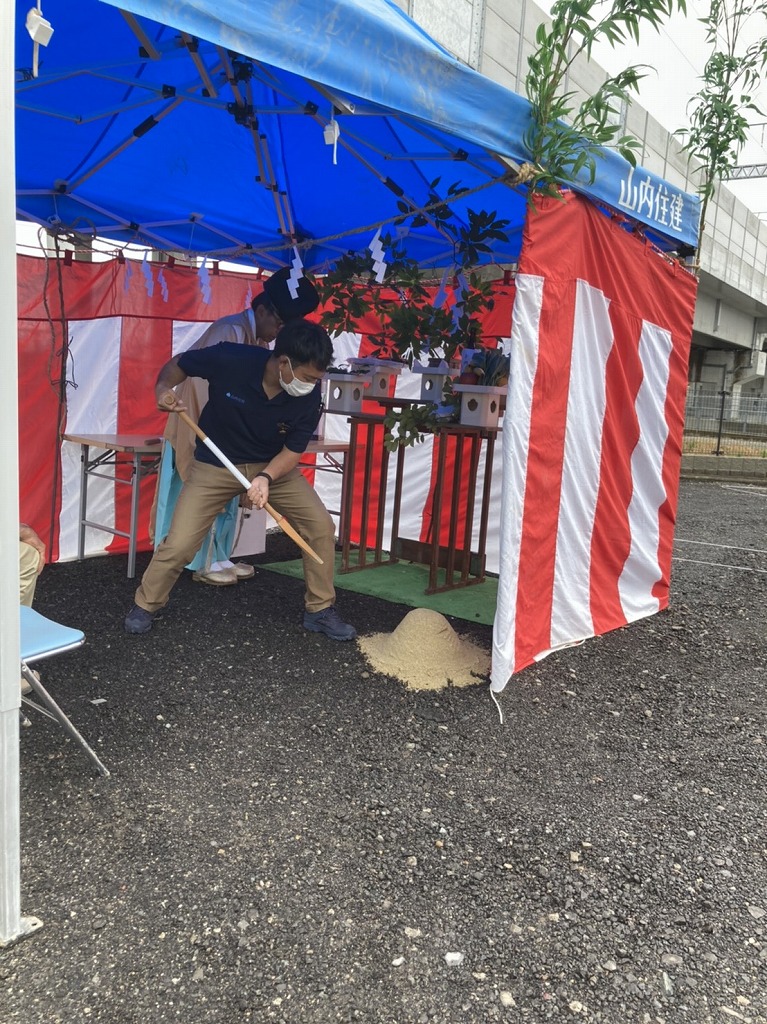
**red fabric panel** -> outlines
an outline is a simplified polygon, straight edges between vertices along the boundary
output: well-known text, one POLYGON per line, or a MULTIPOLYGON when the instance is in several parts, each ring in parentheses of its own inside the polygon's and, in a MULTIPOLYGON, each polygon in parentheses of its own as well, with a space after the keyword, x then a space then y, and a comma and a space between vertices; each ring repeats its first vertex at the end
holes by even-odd
POLYGON ((514 286, 512 282, 505 286, 501 280, 493 283, 493 308, 484 313, 481 319, 481 331, 480 338, 486 346, 497 346, 498 340, 510 337, 514 296, 514 286))
POLYGON ((60 487, 58 378, 61 374, 60 361, 55 354, 61 349, 62 334, 57 324, 52 326, 45 322, 19 322, 18 351, 20 506, 20 520, 31 525, 46 543, 48 561, 56 561, 58 557, 58 525, 61 497, 60 487))
POLYGON ((568 395, 570 351, 574 317, 574 281, 558 280, 546 283, 541 314, 539 334, 540 342, 538 367, 532 401, 528 468, 519 563, 519 578, 516 613, 517 662, 529 664, 535 654, 549 646, 557 530, 568 395))
MULTIPOLYGON (((557 531, 562 513, 562 473, 573 328, 575 287, 578 279, 601 291, 608 303, 614 339, 605 368, 605 419, 602 422, 598 490, 590 540, 589 609, 596 634, 625 624, 626 610, 620 605, 619 580, 632 548, 655 535, 651 521, 645 533, 630 534, 629 505, 637 494, 647 498, 653 470, 660 471, 666 497, 659 506, 657 555, 663 577, 648 590, 663 607, 667 606, 674 521, 678 496, 686 375, 697 281, 677 265, 654 253, 645 242, 571 193, 563 201, 541 199, 535 216, 528 218, 520 261, 520 273, 544 279, 534 382, 512 635, 514 638, 513 672, 530 664, 551 647, 552 595, 557 564, 566 566, 569 552, 556 550, 557 531), (665 413, 668 435, 659 467, 631 464, 640 437, 636 400, 644 380, 638 342, 645 322, 668 332, 673 342, 666 393, 653 396, 665 413)), ((505 626, 496 622, 496 644, 505 626)), ((634 530, 644 531, 644 523, 634 521, 634 530)), ((653 364, 662 381, 662 364, 653 364)))
MULTIPOLYGON (((171 356, 171 335, 173 320, 207 322, 245 308, 247 296, 262 291, 257 276, 233 273, 209 274, 210 303, 204 303, 198 270, 132 261, 121 263, 115 260, 100 263, 66 262, 18 255, 20 493, 21 519, 30 523, 47 542, 50 561, 58 559, 58 523, 61 499, 60 433, 66 433, 66 407, 59 407, 58 379, 61 375, 61 347, 67 326, 61 327, 62 308, 66 322, 122 316, 117 432, 161 436, 165 418, 154 406, 154 382, 158 369, 171 356)), ((138 541, 139 550, 149 549, 148 516, 155 489, 153 477, 142 483, 138 541)), ((128 530, 130 488, 115 486, 117 528, 128 530)), ((127 539, 115 538, 109 550, 127 551, 127 539)), ((119 474, 129 479, 128 464, 119 474)), ((87 368, 78 367, 78 374, 87 373, 87 368)))
MULTIPOLYGON (((368 547, 375 547, 378 525, 378 518, 384 451, 384 430, 382 426, 367 425, 359 428, 352 493, 359 498, 352 511, 350 540, 353 544, 361 543, 363 510, 361 505, 366 475, 366 450, 368 445, 372 445, 373 449, 368 480, 368 493, 365 509, 367 516, 366 543, 368 547)), ((384 409, 376 400, 364 398, 362 405, 362 414, 380 415, 384 409)), ((363 335, 360 342, 359 357, 366 358, 375 354, 375 346, 367 336, 363 335)), ((389 381, 388 396, 393 398, 396 388, 396 376, 389 381)), ((379 329, 371 317, 365 326, 370 326, 374 329, 379 329)), ((394 455, 390 459, 389 473, 394 472, 394 455)))
POLYGON ((625 621, 618 589, 620 575, 631 548, 631 536, 628 513, 633 488, 631 457, 639 438, 639 425, 634 406, 643 376, 638 350, 642 322, 626 315, 621 308, 613 304, 609 309, 616 342, 606 364, 606 400, 600 470, 600 483, 591 542, 591 610, 595 634, 600 634, 625 621))
MULTIPOLYGON (((197 269, 147 263, 147 272, 151 274, 153 295, 149 297, 146 275, 141 262, 111 260, 99 263, 72 262, 69 266, 60 260, 65 311, 68 319, 91 319, 110 316, 128 316, 142 318, 163 318, 194 321, 211 321, 244 308, 249 285, 253 296, 263 289, 254 275, 228 273, 210 274, 210 303, 205 305, 197 269), (161 275, 166 281, 168 298, 164 300, 161 275)), ((51 315, 54 319, 60 316, 59 286, 56 261, 27 256, 17 256, 19 320, 48 319, 43 303, 44 290, 48 297, 51 315)))
MULTIPOLYGON (((167 416, 154 406, 154 382, 161 367, 172 356, 172 320, 155 318, 150 321, 125 316, 122 323, 119 376, 117 433, 143 435, 145 439, 162 437, 167 416)), ((139 550, 150 550, 152 546, 149 536, 148 524, 156 486, 156 476, 151 476, 141 481, 139 503, 137 545, 139 550)), ((131 508, 131 488, 123 485, 115 488, 115 528, 129 533, 131 508)), ((131 456, 118 456, 117 477, 130 482, 133 463, 131 456)), ((127 538, 115 536, 107 548, 111 553, 123 553, 128 551, 127 538)))
MULTIPOLYGON (((369 549, 375 546, 378 523, 378 512, 381 489, 381 483, 384 446, 384 429, 382 424, 362 424, 358 430, 358 441, 354 457, 354 475, 350 485, 355 499, 351 517, 350 538, 352 543, 357 544, 361 542, 362 534, 363 514, 367 516, 366 544, 369 549), (366 456, 369 446, 373 446, 369 473, 367 477, 368 488, 367 499, 364 503, 366 474, 366 456)), ((373 412, 380 412, 381 408, 376 402, 363 403, 363 411, 369 411, 364 407, 369 406, 373 412)), ((395 456, 391 456, 389 462, 388 477, 395 472, 395 456)), ((345 464, 351 462, 348 455, 345 464)))
MULTIPOLYGON (((446 442, 445 463, 439 531, 439 545, 448 546, 450 542, 450 525, 455 488, 454 481, 459 488, 454 535, 455 539, 454 548, 462 550, 468 504, 468 491, 466 485, 469 475, 471 448, 471 439, 451 435, 446 442), (455 481, 455 469, 459 444, 463 450, 462 457, 461 478, 455 481)), ((431 543, 433 539, 434 521, 434 504, 438 471, 438 452, 435 444, 432 456, 430 485, 424 509, 421 533, 419 539, 422 543, 431 543)), ((474 525, 478 524, 478 509, 475 509, 474 525)))

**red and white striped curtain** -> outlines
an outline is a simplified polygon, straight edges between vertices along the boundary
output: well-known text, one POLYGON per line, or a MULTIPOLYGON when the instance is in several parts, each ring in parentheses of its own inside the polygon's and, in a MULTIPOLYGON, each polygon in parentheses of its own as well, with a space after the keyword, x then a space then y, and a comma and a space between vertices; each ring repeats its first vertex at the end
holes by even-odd
MULTIPOLYGON (((500 575, 493 648, 493 689, 503 689, 510 675, 555 649, 604 632, 667 607, 680 460, 687 364, 696 289, 696 279, 573 193, 564 200, 541 200, 526 226, 516 286, 497 284, 495 307, 483 327, 485 342, 494 339, 511 353, 512 366, 501 448, 492 470, 487 569, 500 575)), ((166 417, 154 408, 153 384, 159 368, 172 355, 188 347, 210 321, 244 308, 261 287, 255 276, 211 272, 114 261, 92 264, 19 257, 19 320, 20 516, 46 540, 52 562, 77 556, 79 447, 59 440, 61 433, 161 435, 166 417)), ((400 536, 423 541, 432 535, 433 445, 428 441, 407 452, 400 536)), ((128 531, 129 489, 95 478, 89 486, 89 519, 128 531)), ((126 552, 126 539, 88 529, 85 553, 126 552)), ((340 336, 335 340, 336 362, 371 351, 365 334, 340 336)), ((339 508, 340 480, 334 473, 315 473, 315 485, 329 508, 339 508)), ((147 526, 155 481, 141 483, 139 551, 150 547, 147 526)), ((326 437, 336 441, 348 438, 346 416, 326 416, 326 437)), ((398 396, 418 397, 420 378, 403 372, 395 382, 398 396)))
POLYGON ((493 648, 492 689, 501 691, 512 674, 553 651, 657 612, 667 606, 678 489, 688 359, 697 282, 694 277, 572 193, 565 200, 541 199, 526 223, 513 312, 510 382, 503 436, 503 491, 500 518, 500 575, 493 648))
MULTIPOLYGON (((245 308, 251 294, 261 290, 255 278, 236 274, 209 275, 210 289, 205 288, 196 270, 148 263, 110 261, 89 263, 20 256, 17 261, 19 289, 19 414, 20 518, 33 526, 47 544, 49 561, 76 558, 80 472, 80 446, 58 440, 62 434, 131 434, 147 439, 161 436, 166 417, 155 408, 153 392, 157 371, 170 356, 190 345, 210 321, 245 308)), ((130 520, 130 489, 93 477, 88 488, 88 519, 128 532, 130 520)), ((127 539, 88 529, 86 533, 86 554, 126 552, 127 539)), ((149 549, 148 523, 155 482, 151 477, 141 484, 139 550, 149 549)), ((123 479, 130 479, 127 461, 117 470, 123 479)))
MULTIPOLYGON (((243 309, 262 288, 256 276, 213 271, 201 276, 195 269, 134 262, 70 263, 23 256, 18 259, 19 293, 19 403, 21 519, 31 524, 47 543, 49 561, 76 558, 79 514, 80 445, 58 441, 62 434, 132 434, 147 439, 161 436, 166 418, 154 405, 154 383, 158 370, 169 357, 189 347, 211 321, 243 309), (66 354, 61 340, 69 339, 66 354)), ((426 541, 432 528, 430 499, 435 469, 431 441, 408 451, 400 535, 426 541)), ((130 519, 129 489, 94 476, 88 486, 88 519, 128 532, 130 519)), ((509 344, 513 284, 497 283, 494 306, 483 322, 483 341, 509 344)), ((334 339, 335 361, 338 366, 350 357, 372 353, 367 333, 379 329, 373 320, 360 334, 343 334, 334 339)), ((128 540, 87 527, 85 537, 85 554, 125 553, 128 540)), ((151 477, 141 483, 137 550, 149 550, 148 524, 155 483, 151 477)), ((340 478, 336 473, 308 473, 328 508, 340 509, 340 478)), ((347 415, 326 416, 326 435, 329 440, 348 441, 347 415)), ((419 397, 421 376, 404 371, 396 380, 397 395, 419 397)), ((488 541, 487 568, 492 572, 498 568, 497 531, 492 529, 488 541)), ((499 521, 500 477, 492 484, 491 523, 499 521)), ((359 514, 352 520, 352 540, 359 538, 359 514)), ((130 479, 127 458, 119 471, 123 479, 130 479)), ((368 412, 381 408, 370 402, 368 412)))

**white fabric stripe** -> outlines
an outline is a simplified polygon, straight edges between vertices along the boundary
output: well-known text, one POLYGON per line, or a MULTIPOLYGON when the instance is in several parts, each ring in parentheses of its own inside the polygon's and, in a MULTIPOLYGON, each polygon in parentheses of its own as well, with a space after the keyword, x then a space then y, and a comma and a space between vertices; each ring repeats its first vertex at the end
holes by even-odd
POLYGON ((614 336, 609 314, 609 301, 602 292, 582 280, 576 283, 575 311, 564 454, 556 547, 555 572, 552 599, 551 648, 593 635, 593 622, 590 612, 590 581, 591 543, 600 479, 601 444, 606 403, 605 367, 614 343, 614 336))
MULTIPOLYGON (((432 474, 433 438, 426 436, 423 442, 407 449, 405 455, 402 492, 403 498, 400 514, 399 537, 418 541, 424 522, 424 512, 428 497, 432 474)), ((400 398, 420 398, 421 376, 406 369, 396 379, 395 394, 400 398)), ((396 477, 396 453, 390 453, 387 486, 387 513, 384 537, 391 538, 392 517, 396 477)))
MULTIPOLYGON (((117 432, 118 387, 122 318, 108 318, 95 320, 69 322, 71 363, 73 378, 78 386, 67 391, 67 419, 66 432, 72 434, 112 434, 117 432)), ((62 446, 62 505, 60 519, 60 561, 77 558, 81 469, 81 446, 66 441, 62 446)), ((112 527, 115 523, 115 484, 98 477, 89 477, 86 519, 112 527)), ((112 534, 86 527, 85 538, 85 556, 102 552, 115 540, 112 534)))
MULTIPOLYGON (((333 509, 337 530, 341 505, 342 479, 340 475, 332 472, 320 471, 315 474, 314 487, 327 509, 333 509)), ((319 428, 326 440, 347 443, 349 439, 348 414, 338 414, 330 412, 323 415, 319 428)), ((332 336, 334 354, 333 365, 340 368, 349 357, 358 357, 361 339, 360 335, 345 332, 332 336)), ((321 465, 324 457, 318 454, 316 461, 321 465)), ((343 461, 338 455, 333 457, 343 461)))
POLYGON ((537 367, 539 340, 539 329, 544 283, 543 277, 520 274, 517 278, 513 315, 510 375, 502 445, 503 480, 499 532, 500 560, 497 605, 493 631, 491 690, 497 692, 504 689, 514 668, 515 652, 515 623, 519 557, 521 545, 533 388, 537 367))
MULTIPOLYGON (((501 523, 502 511, 503 477, 503 457, 502 453, 504 417, 500 422, 500 432, 496 440, 493 462, 491 469, 491 485, 489 502, 488 525, 486 544, 486 571, 498 574, 500 562, 500 539, 494 524, 501 523)), ((474 540, 478 543, 478 519, 482 496, 481 490, 478 486, 475 507, 477 520, 474 531, 474 540)), ((480 468, 484 471, 485 458, 484 453, 480 468)))
POLYGON ((627 623, 658 611, 660 601, 652 595, 652 587, 661 577, 658 553, 660 528, 658 512, 666 497, 662 479, 663 454, 668 434, 668 428, 665 417, 665 405, 673 344, 670 332, 645 321, 640 338, 639 355, 643 370, 643 379, 636 399, 636 410, 641 435, 631 458, 633 491, 628 513, 631 541, 630 551, 619 580, 618 588, 623 612, 627 623))
POLYGON ((174 321, 172 325, 172 350, 171 355, 176 356, 183 352, 187 351, 207 329, 211 324, 207 322, 196 322, 174 321))
POLYGON ((360 353, 360 348, 362 337, 361 335, 349 332, 343 332, 332 335, 332 341, 334 353, 333 365, 338 368, 345 367, 349 358, 357 358, 360 353))

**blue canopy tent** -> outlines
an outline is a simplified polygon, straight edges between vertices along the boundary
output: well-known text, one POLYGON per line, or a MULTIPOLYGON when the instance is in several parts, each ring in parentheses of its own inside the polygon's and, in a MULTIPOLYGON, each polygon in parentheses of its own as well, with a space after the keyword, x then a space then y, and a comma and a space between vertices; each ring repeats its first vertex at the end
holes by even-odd
MULTIPOLYGON (((55 30, 47 47, 39 49, 39 77, 32 77, 33 45, 21 14, 17 19, 17 197, 19 218, 107 238, 255 263, 268 269, 290 262, 297 241, 305 266, 321 271, 342 253, 366 247, 379 223, 391 226, 405 209, 416 211, 428 202, 430 182, 440 178, 439 192, 457 182, 470 193, 451 205, 460 219, 466 208, 494 210, 511 222, 510 240, 494 249, 494 260, 511 263, 518 255, 526 206, 523 190, 512 187, 512 171, 529 158, 524 136, 530 124, 529 102, 458 62, 437 45, 390 0, 196 0, 129 0, 118 9, 98 0, 47 0, 43 13, 55 30)), ((599 159, 597 181, 581 191, 643 223, 667 247, 696 244, 698 202, 643 171, 644 190, 633 184, 630 166, 612 150, 599 159), (664 204, 646 199, 666 195, 664 204)), ((449 264, 453 246, 429 224, 407 230, 407 253, 421 264, 449 264)))
MULTIPOLYGON (((469 208, 491 210, 510 221, 509 241, 496 245, 491 258, 502 263, 517 261, 527 206, 514 172, 530 157, 524 138, 530 124, 529 103, 453 59, 389 0, 131 0, 115 5, 97 0, 45 0, 42 16, 54 29, 46 47, 34 44, 25 25, 31 2, 16 3, 14 55, 11 51, 10 10, 0 7, 0 69, 16 68, 16 217, 59 231, 244 262, 270 270, 290 262, 298 245, 305 266, 321 272, 343 253, 366 248, 379 225, 400 235, 410 256, 425 265, 451 265, 453 246, 427 216, 423 227, 405 226, 402 215, 424 209, 436 178, 443 193, 455 182, 467 191, 451 204, 460 219, 469 208)), ((0 556, 2 667, 0 722, 0 823, 6 839, 0 850, 0 942, 9 942, 32 929, 20 916, 18 808, 18 625, 14 579, 15 545, 8 543, 0 556)), ((697 245, 698 201, 644 170, 635 172, 615 152, 602 153, 595 182, 577 186, 592 200, 632 217, 666 248, 697 245)), ((0 227, 6 246, 0 246, 0 309, 7 337, 15 325, 15 270, 2 251, 12 251, 11 201, 3 196, 0 227)), ((2 404, 4 479, 17 480, 15 397, 2 404)), ((16 531, 17 492, 11 485, 0 510, 5 537, 16 531)), ((12 136, 9 94, 0 106, 4 139, 12 136)), ((4 379, 16 379, 15 353, 7 351, 1 368, 4 379)), ((12 181, 12 146, 0 153, 4 181, 12 181)))

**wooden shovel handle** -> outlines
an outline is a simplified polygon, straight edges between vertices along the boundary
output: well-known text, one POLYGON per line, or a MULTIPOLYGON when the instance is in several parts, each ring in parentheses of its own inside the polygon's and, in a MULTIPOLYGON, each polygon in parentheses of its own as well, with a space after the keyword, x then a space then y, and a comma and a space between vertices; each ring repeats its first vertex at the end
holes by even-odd
MULTIPOLYGON (((167 395, 165 404, 180 417, 185 424, 195 433, 206 446, 213 448, 216 454, 240 483, 247 488, 250 484, 239 471, 215 446, 201 429, 184 410, 178 409, 167 401, 167 395)), ((265 503, 264 508, 282 530, 293 539, 296 544, 314 560, 320 564, 324 564, 323 560, 300 535, 285 518, 282 514, 278 513, 269 503, 265 503)))

